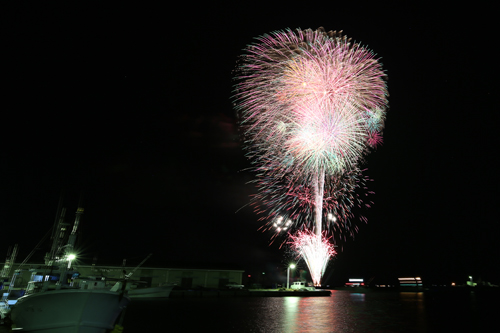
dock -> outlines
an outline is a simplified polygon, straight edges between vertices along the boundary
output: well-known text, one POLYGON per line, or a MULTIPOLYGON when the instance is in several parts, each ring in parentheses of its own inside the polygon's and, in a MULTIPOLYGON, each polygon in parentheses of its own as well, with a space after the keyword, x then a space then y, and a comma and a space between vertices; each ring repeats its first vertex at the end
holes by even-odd
POLYGON ((331 291, 327 290, 305 291, 290 291, 268 290, 172 290, 169 297, 172 298, 206 297, 288 297, 292 296, 299 297, 327 297, 331 296, 331 291))

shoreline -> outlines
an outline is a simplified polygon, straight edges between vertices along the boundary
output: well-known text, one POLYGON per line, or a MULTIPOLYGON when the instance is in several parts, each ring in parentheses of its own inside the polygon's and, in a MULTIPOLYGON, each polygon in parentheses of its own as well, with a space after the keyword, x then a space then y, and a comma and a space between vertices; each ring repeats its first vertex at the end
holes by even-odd
POLYGON ((249 289, 251 290, 172 290, 168 298, 197 297, 284 297, 291 296, 314 297, 327 297, 331 296, 331 290, 302 291, 280 291, 276 289, 271 289, 267 290, 261 289, 255 290, 249 289))
POLYGON ((422 288, 402 287, 380 288, 356 287, 339 287, 328 289, 318 289, 315 291, 303 291, 271 289, 254 289, 232 290, 172 290, 170 294, 169 298, 185 298, 208 297, 287 297, 291 296, 308 297, 330 297, 332 292, 341 291, 346 291, 352 293, 399 293, 403 292, 418 293, 422 292, 431 294, 435 293, 440 294, 444 294, 477 293, 481 294, 500 293, 500 288, 454 287, 436 287, 422 288))

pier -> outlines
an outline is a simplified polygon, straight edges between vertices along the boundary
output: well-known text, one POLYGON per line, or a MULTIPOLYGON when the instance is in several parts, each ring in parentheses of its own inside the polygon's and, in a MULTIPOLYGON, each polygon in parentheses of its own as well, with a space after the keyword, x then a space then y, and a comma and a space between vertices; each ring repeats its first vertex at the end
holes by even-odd
POLYGON ((284 291, 274 290, 269 290, 172 290, 169 297, 171 298, 190 297, 287 297, 291 296, 308 297, 327 297, 331 296, 331 291, 327 290, 305 291, 284 291))

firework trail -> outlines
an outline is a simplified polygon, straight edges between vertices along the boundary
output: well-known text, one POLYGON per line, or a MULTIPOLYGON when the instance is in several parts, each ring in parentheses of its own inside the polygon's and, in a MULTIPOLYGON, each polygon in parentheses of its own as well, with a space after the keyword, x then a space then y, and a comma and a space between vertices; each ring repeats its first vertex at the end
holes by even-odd
MULTIPOLYGON (((247 47, 236 77, 238 81, 235 87, 235 106, 239 116, 248 156, 264 180, 258 183, 261 196, 269 198, 273 201, 279 201, 281 195, 270 196, 269 192, 276 184, 285 182, 291 191, 299 189, 309 198, 292 211, 307 207, 314 215, 314 229, 317 239, 307 247, 320 246, 316 252, 320 254, 323 241, 323 217, 325 213, 325 195, 329 195, 332 179, 346 180, 341 176, 356 171, 365 154, 382 142, 382 131, 384 126, 388 92, 385 81, 386 76, 380 64, 371 51, 336 32, 325 32, 322 27, 315 31, 300 29, 274 32, 257 38, 257 42, 247 47)), ((291 202, 286 200, 277 207, 286 207, 291 202)), ((303 234, 294 240, 302 245, 300 238, 307 237, 303 234)))

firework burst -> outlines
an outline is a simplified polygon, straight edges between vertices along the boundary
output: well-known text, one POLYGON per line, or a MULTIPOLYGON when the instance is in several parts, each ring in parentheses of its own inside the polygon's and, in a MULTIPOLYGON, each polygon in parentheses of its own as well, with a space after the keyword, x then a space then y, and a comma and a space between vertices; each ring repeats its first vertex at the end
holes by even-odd
POLYGON ((321 286, 321 277, 323 276, 329 260, 336 254, 334 247, 324 235, 319 235, 306 231, 304 232, 298 232, 297 234, 290 237, 291 241, 290 242, 291 247, 305 260, 309 269, 313 282, 315 286, 321 286))
POLYGON ((247 47, 237 71, 234 100, 239 117, 248 155, 258 173, 259 198, 269 207, 274 204, 270 217, 275 220, 277 230, 284 230, 294 226, 300 230, 298 236, 291 236, 294 248, 306 259, 315 283, 319 283, 329 257, 335 254, 323 231, 323 219, 325 215, 333 217, 327 221, 327 226, 345 224, 352 216, 350 209, 355 203, 353 179, 359 178, 359 166, 365 154, 382 143, 382 131, 384 126, 388 95, 385 80, 386 76, 380 64, 371 51, 339 33, 320 29, 314 31, 300 29, 274 32, 258 38, 256 43, 247 47))
POLYGON ((299 173, 339 174, 354 167, 360 159, 378 140, 369 139, 384 128, 387 91, 384 78, 385 74, 371 51, 334 32, 326 33, 320 29, 315 31, 298 29, 294 31, 276 32, 258 39, 260 43, 249 46, 240 66, 235 96, 237 110, 241 117, 241 124, 250 151, 249 156, 258 163, 271 157, 281 160, 293 161, 292 166, 299 173), (275 147, 280 147, 278 155, 275 147))
MULTIPOLYGON (((314 229, 315 203, 314 190, 309 186, 309 182, 294 182, 293 176, 278 178, 269 177, 264 173, 259 173, 256 180, 257 186, 262 189, 252 198, 252 204, 261 216, 260 220, 265 222, 261 229, 274 231, 273 240, 278 236, 285 234, 292 229, 301 230, 314 229)), ((355 220, 366 222, 366 218, 358 213, 374 204, 369 197, 375 193, 369 190, 367 184, 371 179, 363 174, 366 170, 357 168, 340 176, 329 176, 325 178, 322 217, 323 229, 332 233, 336 242, 344 240, 349 236, 353 238, 358 229, 355 220)))

